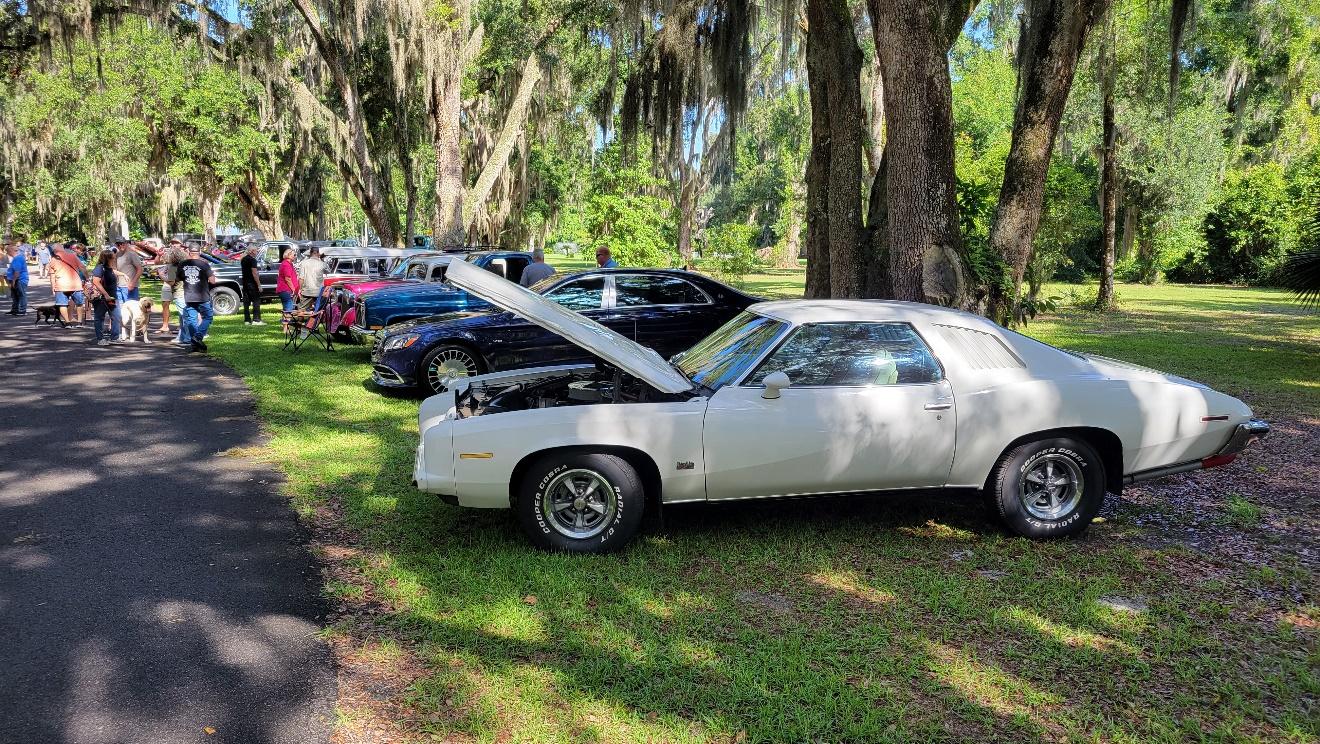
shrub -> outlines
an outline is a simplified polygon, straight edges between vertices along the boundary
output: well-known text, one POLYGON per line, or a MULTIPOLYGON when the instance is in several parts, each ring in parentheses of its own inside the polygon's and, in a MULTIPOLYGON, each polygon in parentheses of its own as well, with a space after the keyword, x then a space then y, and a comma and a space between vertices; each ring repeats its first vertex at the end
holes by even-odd
POLYGON ((1205 254, 1199 258, 1188 251, 1170 271, 1170 277, 1178 281, 1258 284, 1269 280, 1292 242, 1291 207, 1282 167, 1274 162, 1230 173, 1226 177, 1220 201, 1204 220, 1205 254))
POLYGON ((755 225, 730 222, 706 230, 708 245, 706 266, 717 279, 731 285, 742 287, 746 276, 758 266, 756 246, 760 231, 755 225))

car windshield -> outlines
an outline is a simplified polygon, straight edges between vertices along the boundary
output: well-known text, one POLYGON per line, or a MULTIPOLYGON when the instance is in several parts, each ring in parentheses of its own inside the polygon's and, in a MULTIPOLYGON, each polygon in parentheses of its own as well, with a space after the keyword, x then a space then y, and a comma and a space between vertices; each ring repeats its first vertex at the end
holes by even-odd
POLYGON ((782 334, 787 327, 785 323, 745 311, 688 350, 673 357, 670 361, 694 383, 715 390, 738 379, 782 334))

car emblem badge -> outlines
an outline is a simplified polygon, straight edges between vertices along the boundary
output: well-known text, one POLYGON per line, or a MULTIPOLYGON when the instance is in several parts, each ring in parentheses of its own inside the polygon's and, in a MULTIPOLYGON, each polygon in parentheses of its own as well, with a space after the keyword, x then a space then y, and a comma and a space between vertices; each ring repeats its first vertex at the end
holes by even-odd
POLYGON ((676 470, 694 470, 695 466, 695 463, 691 461, 680 461, 676 463, 676 470))

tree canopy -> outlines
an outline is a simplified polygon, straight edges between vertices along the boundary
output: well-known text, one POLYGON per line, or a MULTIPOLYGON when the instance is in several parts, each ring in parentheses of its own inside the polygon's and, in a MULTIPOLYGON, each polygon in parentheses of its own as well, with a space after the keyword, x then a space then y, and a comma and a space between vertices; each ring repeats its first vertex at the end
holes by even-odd
POLYGON ((459 3, 302 0, 247 0, 237 6, 94 0, 79 4, 0 1, 4 83, 0 88, 0 219, 8 234, 68 236, 98 242, 113 234, 213 233, 222 221, 257 228, 270 237, 371 237, 400 246, 429 233, 437 243, 499 244, 511 247, 607 244, 628 263, 710 267, 807 266, 808 295, 913 299, 963 306, 1011 323, 1029 316, 1050 278, 1279 283, 1289 257, 1308 248, 1320 196, 1320 2, 1301 0, 943 2, 810 0, 761 6, 736 0, 687 0, 618 4, 602 0, 465 0, 459 3))

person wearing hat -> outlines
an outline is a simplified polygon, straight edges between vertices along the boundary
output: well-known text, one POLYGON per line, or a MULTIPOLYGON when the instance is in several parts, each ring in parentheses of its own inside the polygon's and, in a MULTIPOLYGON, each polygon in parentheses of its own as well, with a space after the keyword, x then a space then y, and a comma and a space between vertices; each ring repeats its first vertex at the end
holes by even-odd
POLYGON ((214 317, 211 302, 211 286, 217 282, 209 261, 201 258, 201 247, 194 243, 189 246, 187 252, 188 258, 179 265, 178 272, 186 308, 181 324, 186 329, 191 351, 208 351, 204 339, 214 317))
POLYGON ((121 237, 115 242, 116 256, 116 270, 129 277, 122 293, 127 300, 140 300, 139 284, 144 268, 143 260, 129 240, 121 237))

